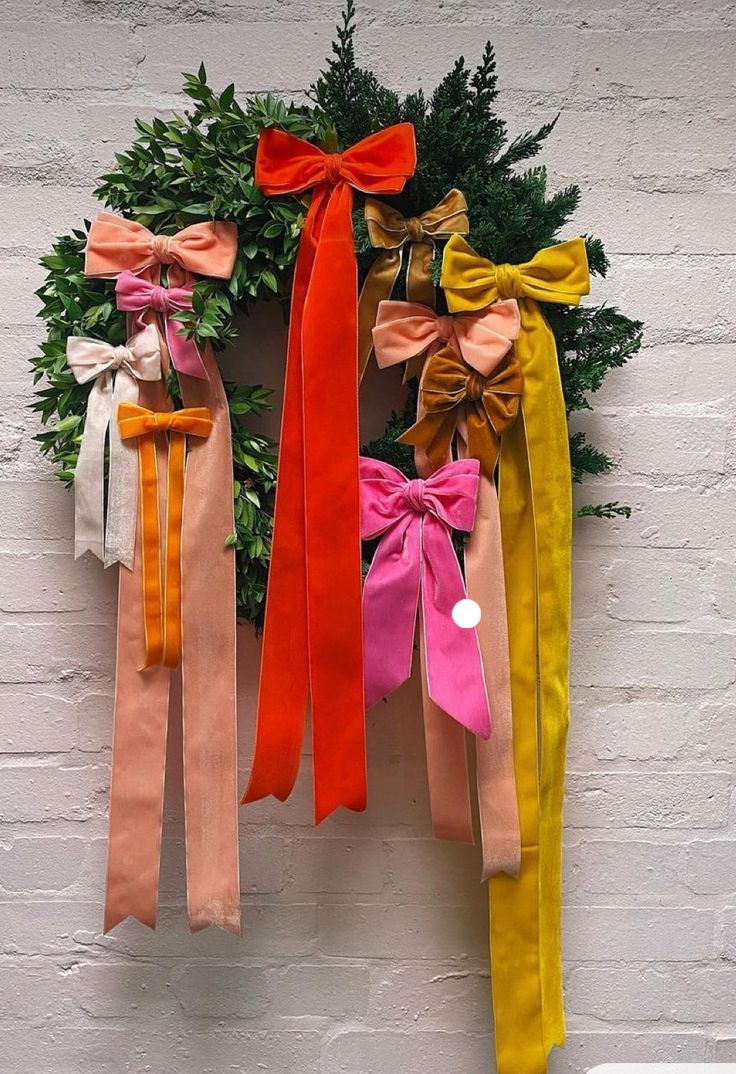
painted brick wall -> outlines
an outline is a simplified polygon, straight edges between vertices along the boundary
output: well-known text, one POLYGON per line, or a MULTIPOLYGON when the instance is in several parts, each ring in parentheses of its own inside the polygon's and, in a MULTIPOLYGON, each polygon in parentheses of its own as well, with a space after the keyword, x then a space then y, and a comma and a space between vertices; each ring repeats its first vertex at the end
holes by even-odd
MULTIPOLYGON (((153 935, 130 923, 103 939, 100 929, 109 769, 115 581, 93 563, 72 561, 72 501, 34 451, 26 358, 41 337, 33 292, 42 279, 37 261, 53 237, 91 211, 93 178, 130 139, 133 117, 181 106, 179 72, 204 60, 217 85, 235 79, 240 91, 299 91, 317 72, 339 10, 334 0, 45 0, 2 0, 0 49, 0 333, 4 390, 0 459, 0 1063, 3 1074, 209 1074, 313 1071, 319 1074, 483 1074, 492 1069, 483 901, 476 852, 431 841, 415 682, 371 720, 372 804, 365 817, 340 816, 313 830, 306 779, 287 806, 254 805, 240 817, 246 937, 186 933, 184 914, 177 731, 172 736, 160 929, 153 935)), ((736 1060, 736 832, 734 813, 736 588, 734 584, 736 163, 734 147, 736 10, 729 0, 635 2, 631 0, 361 0, 360 52, 393 87, 430 89, 459 51, 475 61, 489 34, 497 45, 504 112, 516 133, 562 112, 545 157, 556 183, 581 182, 580 228, 603 236, 615 263, 595 293, 647 321, 647 347, 628 372, 612 375, 586 424, 621 463, 617 473, 583 495, 631 503, 630 522, 578 522, 576 530, 574 697, 566 836, 566 969, 570 1044, 553 1062, 555 1074, 577 1074, 598 1062, 626 1059, 736 1060)), ((259 316, 231 361, 274 381, 280 376, 274 326, 259 316)), ((246 631, 241 639, 243 767, 252 743, 256 644, 246 631)))

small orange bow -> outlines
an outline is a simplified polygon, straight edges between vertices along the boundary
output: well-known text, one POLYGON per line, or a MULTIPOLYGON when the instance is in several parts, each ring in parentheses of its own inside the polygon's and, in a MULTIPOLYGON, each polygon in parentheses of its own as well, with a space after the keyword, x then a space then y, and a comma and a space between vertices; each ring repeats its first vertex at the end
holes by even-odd
POLYGON ((173 235, 155 235, 144 226, 132 220, 103 211, 98 213, 90 229, 85 255, 85 275, 112 279, 127 270, 137 274, 152 268, 153 282, 157 282, 160 264, 171 265, 169 284, 176 285, 184 281, 188 273, 228 279, 232 273, 237 252, 237 227, 233 222, 211 221, 198 223, 185 228, 173 235))
POLYGON ((142 670, 160 663, 167 667, 177 667, 181 652, 181 532, 183 516, 186 446, 186 435, 206 438, 211 433, 212 425, 209 408, 200 407, 157 413, 133 403, 122 402, 118 409, 118 422, 121 439, 138 439, 143 569, 143 590, 145 649, 145 659, 142 670), (158 474, 155 434, 170 432, 168 451, 166 529, 164 559, 164 591, 162 595, 158 474))

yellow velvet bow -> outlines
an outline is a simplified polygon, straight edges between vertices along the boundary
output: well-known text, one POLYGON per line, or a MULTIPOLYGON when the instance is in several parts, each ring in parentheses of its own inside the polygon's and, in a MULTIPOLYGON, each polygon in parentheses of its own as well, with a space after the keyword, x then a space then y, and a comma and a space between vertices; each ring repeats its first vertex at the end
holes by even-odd
POLYGON ((137 438, 138 448, 141 512, 141 544, 143 560, 143 595, 145 646, 144 669, 160 663, 167 667, 175 667, 179 662, 181 651, 181 532, 183 516, 186 450, 186 435, 206 438, 211 433, 212 425, 209 408, 200 407, 157 413, 130 402, 122 402, 118 409, 118 422, 121 440, 137 438), (170 432, 168 448, 166 522, 162 597, 162 584, 157 453, 155 435, 170 432))
POLYGON ((579 238, 539 251, 531 260, 518 265, 496 264, 478 255, 461 237, 452 235, 445 248, 441 281, 450 311, 475 310, 505 297, 518 299, 521 329, 514 348, 525 381, 521 417, 504 439, 500 463, 500 506, 508 617, 513 719, 514 764, 518 796, 522 848, 519 880, 500 874, 490 880, 491 943, 498 1074, 544 1074, 550 1046, 564 1042, 565 1028, 561 978, 561 844, 568 706, 572 513, 571 476, 566 412, 554 337, 537 302, 577 304, 590 287, 584 240, 579 238))
MULTIPOLYGON (((381 251, 369 271, 361 292, 359 306, 359 373, 362 377, 372 349, 372 330, 376 320, 379 302, 389 299, 400 271, 404 246, 409 246, 406 292, 407 300, 435 308, 435 291, 431 269, 437 239, 454 234, 467 234, 469 229, 465 197, 459 189, 453 189, 434 207, 414 217, 405 217, 395 209, 380 200, 368 198, 365 205, 365 218, 371 245, 381 251)), ((407 375, 416 375, 421 368, 413 361, 411 371, 407 369, 407 375)))
POLYGON ((460 424, 470 457, 479 459, 483 473, 492 478, 497 463, 501 435, 516 419, 523 390, 523 379, 518 362, 512 357, 506 359, 487 377, 468 365, 452 347, 446 345, 428 359, 420 385, 420 404, 425 414, 399 438, 399 442, 423 448, 435 470, 447 461, 456 427, 460 424))

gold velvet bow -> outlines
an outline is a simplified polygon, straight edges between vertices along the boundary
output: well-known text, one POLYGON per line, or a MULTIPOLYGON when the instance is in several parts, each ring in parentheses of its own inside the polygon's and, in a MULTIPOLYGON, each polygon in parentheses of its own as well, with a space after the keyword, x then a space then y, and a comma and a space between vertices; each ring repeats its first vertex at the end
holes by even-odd
MULTIPOLYGON (((368 198, 365 205, 365 218, 371 245, 381 251, 369 271, 361 292, 359 306, 359 372, 362 377, 372 349, 372 329, 375 324, 379 303, 390 297, 401 267, 404 246, 409 245, 406 293, 407 300, 435 308, 435 292, 431 269, 437 239, 455 234, 462 235, 469 233, 466 199, 460 190, 452 189, 437 205, 415 217, 404 217, 395 209, 380 200, 368 198)), ((418 369, 414 361, 405 376, 417 375, 421 368, 421 359, 418 369)))
POLYGON ((500 436, 516 419, 523 390, 523 378, 519 364, 512 355, 486 377, 472 368, 448 345, 428 359, 420 386, 420 405, 426 413, 397 441, 424 449, 434 469, 440 467, 447 461, 455 431, 458 426, 467 442, 468 456, 480 460, 482 472, 492 478, 498 459, 500 436))

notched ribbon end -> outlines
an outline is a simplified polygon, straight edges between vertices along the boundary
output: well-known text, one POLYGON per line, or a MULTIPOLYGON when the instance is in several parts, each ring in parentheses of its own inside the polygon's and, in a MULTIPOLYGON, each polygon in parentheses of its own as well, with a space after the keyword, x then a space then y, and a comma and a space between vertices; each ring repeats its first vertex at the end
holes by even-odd
POLYGON ((103 928, 103 935, 109 934, 116 926, 129 919, 136 921, 143 926, 153 931, 156 929, 156 912, 155 907, 150 914, 122 911, 105 913, 103 928))
POLYGON ((236 936, 242 936, 240 908, 239 907, 222 907, 217 909, 213 908, 208 911, 201 911, 189 914, 189 925, 191 933, 198 933, 209 927, 216 928, 236 936))

